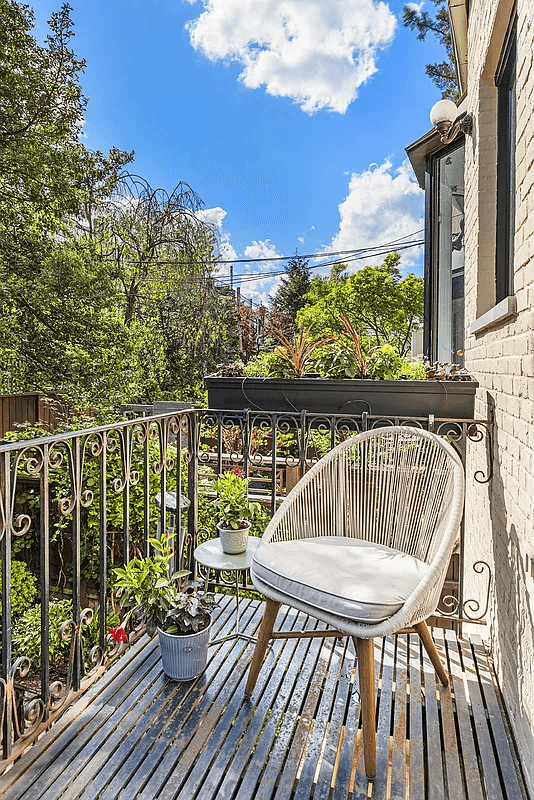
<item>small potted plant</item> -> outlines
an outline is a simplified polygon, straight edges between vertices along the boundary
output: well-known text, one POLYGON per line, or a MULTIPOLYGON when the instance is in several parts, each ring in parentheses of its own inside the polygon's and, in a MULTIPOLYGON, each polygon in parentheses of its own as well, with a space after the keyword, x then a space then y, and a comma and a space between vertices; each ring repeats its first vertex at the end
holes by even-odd
POLYGON ((147 633, 151 636, 158 632, 163 668, 166 675, 176 681, 192 680, 203 672, 207 663, 212 611, 216 603, 215 594, 201 592, 199 583, 195 582, 190 584, 186 581, 189 571, 183 570, 171 574, 170 561, 173 555, 170 545, 170 536, 161 540, 149 538, 149 543, 155 552, 153 556, 133 558, 126 566, 114 569, 115 578, 114 591, 128 610, 121 626, 110 630, 110 635, 117 641, 127 641, 125 626, 132 614, 142 612, 145 618, 147 633))
POLYGON ((224 473, 217 478, 215 485, 216 497, 213 502, 219 513, 219 520, 217 524, 223 552, 230 554, 236 554, 246 551, 249 530, 251 526, 251 520, 259 504, 248 500, 248 488, 249 480, 243 476, 241 470, 235 469, 224 473))

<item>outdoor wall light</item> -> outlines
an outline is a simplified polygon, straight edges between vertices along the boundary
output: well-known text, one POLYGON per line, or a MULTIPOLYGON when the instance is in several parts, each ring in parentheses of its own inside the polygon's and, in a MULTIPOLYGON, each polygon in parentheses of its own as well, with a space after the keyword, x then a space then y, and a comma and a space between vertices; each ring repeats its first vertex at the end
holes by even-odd
POLYGON ((454 140, 458 133, 462 132, 466 134, 471 134, 473 121, 471 114, 465 114, 458 118, 458 110, 456 105, 452 100, 446 99, 442 99, 433 106, 430 113, 430 118, 432 125, 436 127, 440 135, 441 142, 447 144, 454 140))

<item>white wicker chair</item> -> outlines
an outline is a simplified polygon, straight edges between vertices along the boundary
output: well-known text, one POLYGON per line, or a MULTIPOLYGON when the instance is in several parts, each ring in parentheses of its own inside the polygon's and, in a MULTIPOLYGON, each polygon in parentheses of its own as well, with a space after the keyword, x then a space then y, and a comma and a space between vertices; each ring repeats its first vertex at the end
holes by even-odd
POLYGON ((253 693, 270 637, 284 638, 283 632, 272 633, 279 606, 283 602, 333 626, 334 630, 353 637, 358 659, 366 775, 371 779, 376 776, 376 747, 373 639, 409 629, 418 632, 443 685, 449 681, 425 621, 436 609, 462 518, 464 494, 464 476, 462 463, 452 447, 441 438, 424 430, 408 427, 387 427, 365 432, 341 443, 311 468, 284 501, 269 524, 256 551, 251 569, 252 581, 267 601, 245 691, 247 698, 253 693))

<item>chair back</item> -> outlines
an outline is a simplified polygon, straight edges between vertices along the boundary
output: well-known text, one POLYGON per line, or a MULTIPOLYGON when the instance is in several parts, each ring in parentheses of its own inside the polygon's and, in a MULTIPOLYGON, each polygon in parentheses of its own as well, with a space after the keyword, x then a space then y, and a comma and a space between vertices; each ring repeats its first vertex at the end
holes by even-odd
POLYGON ((265 533, 266 541, 326 535, 360 538, 397 549, 428 563, 433 561, 442 545, 451 552, 463 512, 464 480, 462 463, 451 445, 436 435, 420 429, 404 426, 392 426, 372 430, 353 437, 338 445, 316 464, 290 493, 272 520, 265 533))

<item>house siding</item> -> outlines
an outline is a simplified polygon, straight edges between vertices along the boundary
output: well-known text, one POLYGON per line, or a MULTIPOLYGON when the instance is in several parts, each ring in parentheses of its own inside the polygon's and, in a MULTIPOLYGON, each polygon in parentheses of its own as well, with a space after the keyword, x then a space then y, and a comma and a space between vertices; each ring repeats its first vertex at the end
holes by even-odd
POLYGON ((466 140, 466 366, 479 382, 476 404, 476 417, 495 419, 494 438, 491 454, 476 444, 468 448, 465 539, 466 597, 481 597, 482 581, 469 567, 480 558, 489 564, 494 575, 488 614, 488 627, 483 634, 488 640, 531 794, 534 798, 534 619, 534 191, 534 0, 517 0, 516 230, 514 245, 514 290, 518 313, 473 335, 469 332, 470 324, 495 305, 496 155, 496 93, 494 78, 514 5, 511 0, 473 0, 470 4, 468 42, 469 74, 465 107, 474 117, 473 137, 466 140), (494 474, 488 483, 478 483, 472 479, 478 470, 487 471, 487 456, 492 455, 494 474))

